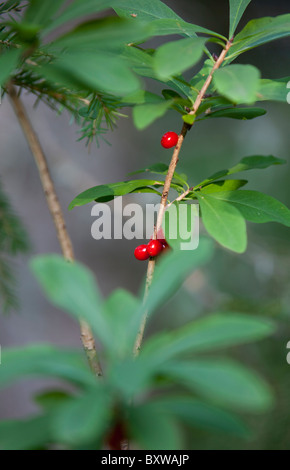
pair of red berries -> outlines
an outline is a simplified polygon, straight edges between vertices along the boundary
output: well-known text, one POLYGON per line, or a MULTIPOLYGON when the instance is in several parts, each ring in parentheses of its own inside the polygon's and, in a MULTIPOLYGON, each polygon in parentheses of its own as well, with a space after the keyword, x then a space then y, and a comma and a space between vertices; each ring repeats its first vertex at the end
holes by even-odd
POLYGON ((161 145, 166 149, 174 147, 177 145, 179 136, 178 135, 177 133, 170 131, 164 134, 161 140, 161 145))
POLYGON ((149 257, 155 257, 159 255, 162 251, 168 248, 168 245, 165 239, 158 239, 154 240, 150 240, 150 241, 147 245, 143 244, 135 248, 134 255, 136 259, 141 261, 149 259, 149 257))

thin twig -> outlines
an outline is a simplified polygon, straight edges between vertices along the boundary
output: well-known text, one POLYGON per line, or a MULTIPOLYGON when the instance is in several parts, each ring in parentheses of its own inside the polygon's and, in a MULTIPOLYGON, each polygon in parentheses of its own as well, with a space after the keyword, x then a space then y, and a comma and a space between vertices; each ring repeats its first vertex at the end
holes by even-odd
MULTIPOLYGON (((63 214, 48 167, 45 155, 43 151, 37 136, 30 122, 23 104, 19 97, 15 87, 12 83, 8 83, 6 88, 10 97, 13 108, 24 133, 28 144, 30 148, 38 168, 39 174, 48 206, 56 229, 57 235, 64 258, 71 262, 74 260, 74 256, 72 243, 67 230, 63 214)), ((102 369, 97 357, 95 343, 92 332, 88 324, 80 319, 81 338, 91 369, 98 376, 102 376, 102 369)))
POLYGON ((166 211, 173 203, 178 202, 182 200, 192 191, 193 191, 193 187, 192 187, 190 188, 189 188, 179 196, 168 204, 166 206, 166 211))
MULTIPOLYGON (((157 222, 154 231, 153 239, 156 239, 158 231, 160 230, 165 212, 168 195, 174 174, 179 158, 179 154, 184 140, 188 131, 193 126, 185 123, 184 123, 175 148, 174 149, 172 157, 165 180, 162 194, 160 207, 157 218, 157 222)), ((188 114, 193 115, 195 114, 200 106, 213 77, 214 72, 220 67, 233 43, 233 39, 230 39, 216 61, 212 69, 199 93, 191 110, 188 114)), ((148 313, 146 310, 143 315, 138 333, 136 339, 133 352, 134 356, 138 356, 142 343, 147 320, 148 313)), ((144 296, 144 302, 146 299, 153 279, 155 267, 155 260, 150 258, 148 265, 146 279, 146 284, 144 296)))

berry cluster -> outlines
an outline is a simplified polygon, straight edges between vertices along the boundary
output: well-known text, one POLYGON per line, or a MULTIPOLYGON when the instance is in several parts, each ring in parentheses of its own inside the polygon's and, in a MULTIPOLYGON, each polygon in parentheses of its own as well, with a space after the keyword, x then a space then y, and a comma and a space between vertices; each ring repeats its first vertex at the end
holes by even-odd
POLYGON ((154 257, 158 256, 161 252, 169 248, 169 246, 165 239, 159 239, 153 240, 151 239, 149 243, 146 245, 144 244, 137 246, 134 252, 134 255, 137 260, 143 261, 149 259, 150 257, 154 257))

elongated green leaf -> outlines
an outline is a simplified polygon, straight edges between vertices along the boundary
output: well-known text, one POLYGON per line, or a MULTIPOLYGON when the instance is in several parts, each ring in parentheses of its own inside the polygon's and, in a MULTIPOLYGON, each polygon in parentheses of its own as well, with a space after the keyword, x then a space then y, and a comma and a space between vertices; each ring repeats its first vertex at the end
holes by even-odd
POLYGON ((43 26, 51 22, 52 18, 61 7, 65 0, 29 0, 28 7, 25 11, 24 20, 25 22, 43 26))
MULTIPOLYGON (((130 356, 120 361, 114 363, 108 368, 107 375, 109 384, 118 394, 126 402, 131 400, 132 396, 151 390, 154 383, 154 379, 156 374, 156 369, 155 365, 150 358, 132 358, 132 349, 130 356)), ((139 326, 140 328, 140 321, 139 326)))
POLYGON ((257 101, 264 101, 268 100, 273 101, 278 101, 282 102, 287 103, 287 97, 289 93, 290 83, 290 77, 287 77, 279 79, 273 80, 264 79, 260 80, 260 84, 258 93, 257 97, 257 101))
POLYGON ((149 186, 157 187, 163 186, 164 182, 155 180, 144 179, 142 180, 134 180, 122 182, 114 183, 106 185, 101 185, 93 187, 81 193, 71 202, 69 206, 69 210, 73 209, 76 206, 81 206, 94 201, 101 202, 105 200, 106 202, 113 199, 118 196, 122 196, 130 193, 144 187, 149 186))
POLYGON ((150 313, 156 309, 171 297, 172 294, 178 289, 189 274, 195 269, 209 261, 213 253, 213 245, 209 239, 201 239, 199 246, 196 250, 190 251, 174 251, 162 259, 156 267, 152 284, 145 303, 144 302, 143 310, 150 313), (166 278, 166 284, 164 281, 164 275, 166 278))
MULTIPOLYGON (((166 175, 168 171, 168 164, 167 164, 160 162, 149 166, 133 172, 131 172, 127 175, 129 176, 133 175, 147 172, 151 173, 156 174, 166 175)), ((187 175, 174 172, 173 180, 182 185, 187 185, 187 175)))
POLYGON ((127 175, 129 176, 137 174, 146 172, 158 174, 166 174, 168 170, 168 165, 162 162, 160 162, 143 168, 139 170, 133 171, 135 172, 131 172, 127 175))
POLYGON ((161 409, 165 409, 169 413, 174 415, 177 419, 194 428, 205 429, 211 431, 220 431, 243 437, 248 437, 249 432, 245 424, 235 415, 229 412, 207 403, 204 403, 189 396, 172 396, 168 397, 164 397, 159 400, 155 400, 154 403, 158 404, 161 409))
POLYGON ((181 354, 190 352, 195 353, 205 352, 236 345, 259 340, 268 336, 274 332, 275 326, 273 322, 267 319, 238 313, 227 312, 225 313, 217 313, 194 321, 185 326, 171 332, 166 332, 158 334, 152 337, 145 343, 140 356, 147 356, 152 357, 152 362, 158 362, 162 363, 181 354))
POLYGON ((51 426, 53 435, 56 441, 62 443, 67 443, 73 445, 80 445, 96 441, 107 431, 108 426, 111 415, 111 404, 112 400, 108 392, 104 387, 95 385, 91 389, 81 396, 76 398, 72 398, 67 401, 57 409, 52 420, 51 426))
POLYGON ((182 448, 180 439, 181 437, 172 416, 159 408, 157 404, 151 403, 146 403, 146 404, 135 407, 131 409, 128 418, 128 423, 129 431, 133 439, 137 441, 141 446, 142 448, 150 450, 174 450, 182 448))
POLYGON ((231 168, 217 172, 210 177, 200 183, 196 185, 194 189, 198 189, 212 182, 217 180, 222 177, 234 174, 243 171, 254 169, 264 169, 269 167, 272 165, 286 164, 285 160, 277 158, 273 156, 251 156, 249 157, 244 157, 238 164, 231 168))
POLYGON ((154 68, 157 76, 163 80, 171 78, 171 77, 184 71, 196 64, 202 57, 204 45, 207 40, 203 38, 189 38, 185 39, 182 39, 164 44, 158 48, 154 56, 154 68), (171 60, 173 56, 175 60, 171 60))
POLYGON ((232 180, 228 179, 230 180, 223 180, 217 181, 211 184, 209 184, 205 186, 201 189, 201 193, 209 194, 210 193, 224 191, 233 191, 238 189, 242 187, 247 184, 248 180, 232 180))
POLYGON ((63 257, 56 255, 45 255, 34 258, 31 263, 31 268, 34 274, 48 299, 52 304, 68 313, 72 316, 77 319, 81 318, 88 323, 104 344, 109 344, 111 340, 111 336, 109 328, 102 309, 100 295, 92 272, 81 264, 68 262, 63 257))
POLYGON ((135 19, 141 20, 145 22, 150 22, 154 20, 161 19, 177 19, 183 21, 176 13, 165 4, 159 0, 148 0, 145 2, 142 0, 118 0, 118 4, 113 8, 119 16, 130 18, 135 21, 135 19))
POLYGON ((137 90, 139 91, 130 94, 122 98, 121 102, 123 106, 131 106, 137 104, 154 104, 162 102, 163 104, 163 98, 160 96, 145 90, 137 90))
POLYGON ((248 50, 274 40, 290 36, 290 14, 285 14, 275 17, 267 17, 251 20, 235 38, 234 43, 226 60, 232 60, 242 53, 248 50))
POLYGON ((212 194, 203 194, 196 192, 200 206, 204 225, 209 234, 223 246, 238 253, 242 253, 246 250, 247 242, 246 225, 243 217, 239 210, 234 207, 230 204, 221 200, 216 199, 212 197, 212 194))
POLYGON ((0 86, 4 85, 5 83, 8 79, 10 75, 14 70, 16 68, 22 52, 22 49, 10 49, 10 50, 0 55, 0 86))
POLYGON ((215 111, 210 112, 205 115, 204 118, 229 118, 242 120, 246 120, 253 119, 264 115, 268 112, 267 111, 261 108, 230 108, 226 109, 222 109, 215 111))
POLYGON ((167 100, 157 104, 147 104, 135 106, 133 110, 133 117, 134 123, 138 130, 143 130, 151 124, 157 119, 163 116, 167 111, 170 107, 174 101, 167 100))
POLYGON ((133 71, 137 73, 142 76, 155 78, 155 73, 153 70, 153 59, 152 55, 145 51, 137 48, 129 46, 125 46, 123 51, 122 56, 130 65, 133 71))
POLYGON ((0 424, 0 450, 35 450, 43 448, 52 441, 52 437, 50 427, 50 417, 44 416, 38 416, 33 418, 25 420, 12 420, 2 421, 0 424))
POLYGON ((239 191, 220 192, 212 194, 212 197, 220 201, 224 201, 231 204, 240 211, 243 217, 251 222, 260 223, 271 222, 271 221, 280 223, 289 227, 290 225, 290 210, 282 203, 272 197, 256 191, 250 191, 245 190, 239 191))
POLYGON ((65 48, 70 48, 76 51, 86 52, 91 51, 95 52, 100 50, 105 53, 108 51, 118 51, 122 50, 125 44, 136 42, 143 42, 151 36, 151 29, 147 26, 137 25, 130 21, 123 19, 115 17, 111 18, 98 19, 82 24, 73 30, 58 38, 47 47, 53 50, 59 50, 65 48))
POLYGON ((127 291, 122 289, 119 289, 114 291, 104 304, 104 308, 107 320, 109 322, 113 337, 119 339, 112 343, 110 351, 111 352, 120 357, 131 355, 138 330, 139 325, 136 317, 136 313, 140 307, 140 303, 139 299, 135 297, 127 291))
POLYGON ((0 386, 2 387, 7 385, 26 376, 34 375, 58 377, 82 385, 87 385, 92 384, 95 379, 88 367, 85 357, 78 351, 67 349, 62 349, 49 345, 39 344, 16 348, 11 348, 2 350, 2 364, 0 368, 0 386))
MULTIPOLYGON (((190 81, 190 85, 192 86, 191 93, 191 98, 193 102, 196 98, 199 92, 202 88, 214 65, 214 61, 210 59, 207 59, 204 63, 202 67, 197 74, 195 74, 193 78, 190 81)), ((213 84, 211 83, 208 88, 208 93, 212 93, 214 91, 213 84)))
POLYGON ((259 88, 260 71, 255 67, 251 65, 246 65, 236 64, 234 65, 230 65, 217 70, 214 74, 213 79, 214 84, 220 94, 237 104, 252 104, 256 101, 259 88))
POLYGON ((110 0, 110 3, 106 0, 86 0, 85 2, 82 0, 75 0, 65 6, 67 7, 62 11, 62 13, 55 18, 51 25, 46 28, 45 33, 47 33, 65 23, 75 19, 79 19, 84 16, 97 13, 108 8, 108 7, 112 6, 118 2, 118 0, 110 0))
POLYGON ((229 0, 230 6, 230 22, 229 37, 231 38, 233 35, 244 12, 251 1, 252 0, 229 0))
POLYGON ((154 20, 150 23, 155 35, 159 36, 165 35, 178 34, 184 36, 192 37, 196 37, 196 33, 200 33, 214 36, 223 40, 227 39, 223 36, 206 28, 193 24, 184 21, 180 19, 174 19, 172 18, 168 19, 162 18, 164 19, 154 20))
POLYGON ((64 86, 72 87, 78 89, 85 89, 89 91, 98 91, 102 90, 108 93, 124 95, 131 93, 139 88, 139 82, 137 78, 131 71, 125 62, 114 54, 96 53, 88 52, 85 54, 78 52, 71 52, 63 55, 57 60, 49 64, 39 67, 38 73, 49 81, 52 81, 64 86))
POLYGON ((245 411, 258 412, 263 412, 271 407, 273 403, 273 399, 271 391, 268 385, 255 373, 236 362, 225 359, 201 359, 186 362, 182 362, 167 364, 161 367, 163 373, 178 383, 192 389, 201 395, 216 403, 222 404, 227 407, 245 411))
POLYGON ((141 0, 120 0, 114 8, 116 12, 119 16, 129 18, 133 21, 138 22, 140 21, 150 23, 156 36, 157 35, 161 35, 178 34, 183 36, 196 37, 196 33, 203 33, 212 35, 222 39, 226 39, 224 36, 197 25, 186 22, 165 4, 158 0, 150 0, 145 2, 141 0))
POLYGON ((34 402, 44 410, 42 411, 49 412, 47 411, 55 410, 58 406, 62 405, 67 401, 71 399, 72 395, 69 393, 62 390, 58 390, 58 389, 55 390, 51 389, 51 390, 38 393, 32 398, 34 398, 34 402))

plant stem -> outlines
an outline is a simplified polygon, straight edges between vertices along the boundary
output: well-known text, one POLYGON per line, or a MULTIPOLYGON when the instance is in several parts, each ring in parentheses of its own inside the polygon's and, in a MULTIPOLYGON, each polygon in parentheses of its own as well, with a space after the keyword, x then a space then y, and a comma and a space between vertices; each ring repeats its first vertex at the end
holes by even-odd
MULTIPOLYGON (((56 193, 55 187, 50 174, 46 158, 40 143, 28 117, 24 106, 17 93, 16 89, 12 83, 8 83, 6 87, 14 110, 25 136, 38 168, 40 178, 47 203, 49 209, 55 226, 58 239, 64 258, 71 262, 75 259, 71 240, 68 234, 61 206, 56 193)), ((82 320, 80 320, 81 339, 92 371, 98 376, 102 376, 102 369, 97 357, 97 355, 94 338, 91 330, 88 324, 82 320)))
MULTIPOLYGON (((176 167, 179 160, 179 156, 181 148, 187 133, 191 129, 192 125, 184 123, 176 146, 174 150, 165 180, 162 194, 160 207, 157 218, 157 222, 154 231, 153 239, 155 239, 160 228, 161 228, 164 215, 169 191, 176 167)), ((233 42, 233 38, 229 40, 216 61, 203 86, 199 92, 192 108, 188 115, 195 115, 212 80, 214 72, 221 66, 233 42)), ((140 351, 146 325, 148 313, 146 310, 143 315, 138 333, 136 339, 133 353, 137 357, 140 351)), ((144 296, 144 301, 147 298, 154 275, 155 265, 155 259, 149 259, 146 278, 146 284, 144 296)), ((190 190, 188 190, 175 200, 180 201, 188 194, 190 190)))
POLYGON ((191 187, 189 188, 174 200, 168 204, 166 206, 166 211, 173 203, 178 202, 182 200, 192 191, 193 191, 193 187, 191 187))

